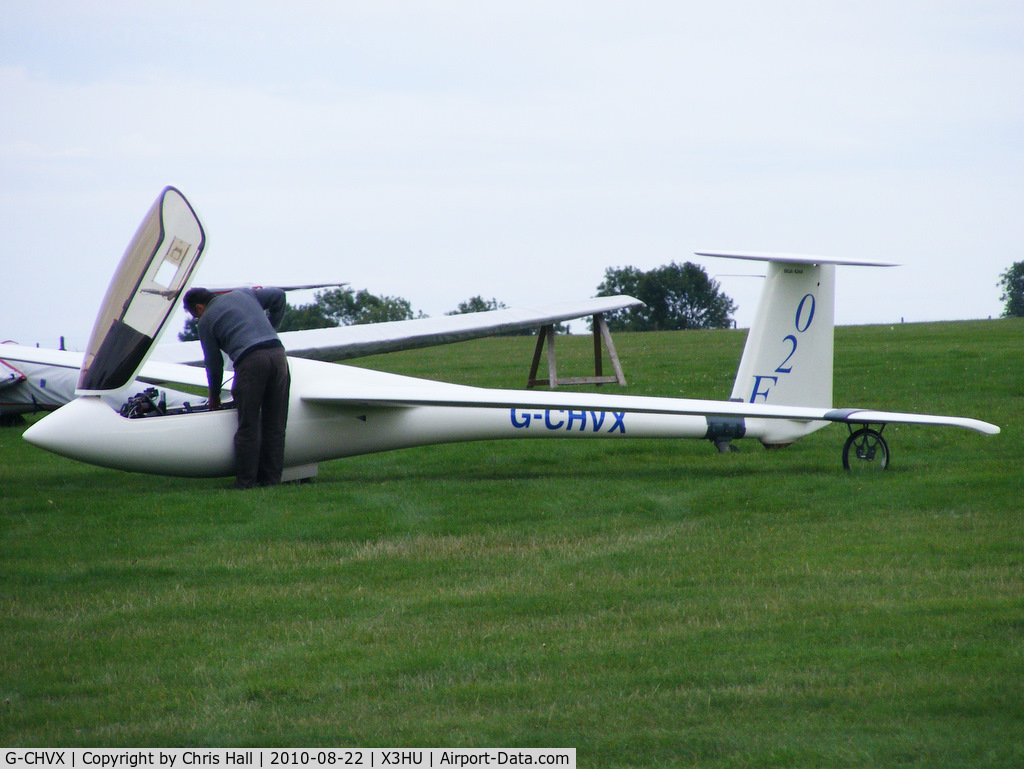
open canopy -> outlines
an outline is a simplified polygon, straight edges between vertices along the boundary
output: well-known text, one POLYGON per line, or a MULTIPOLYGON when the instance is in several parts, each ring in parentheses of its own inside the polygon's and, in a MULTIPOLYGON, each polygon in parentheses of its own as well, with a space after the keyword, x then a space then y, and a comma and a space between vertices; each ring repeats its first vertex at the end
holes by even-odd
POLYGON ((205 233, 196 213, 181 193, 171 186, 163 190, 134 235, 111 282, 94 326, 84 358, 77 389, 78 394, 97 394, 122 388, 132 381, 148 356, 177 305, 178 298, 187 286, 205 245, 205 233))

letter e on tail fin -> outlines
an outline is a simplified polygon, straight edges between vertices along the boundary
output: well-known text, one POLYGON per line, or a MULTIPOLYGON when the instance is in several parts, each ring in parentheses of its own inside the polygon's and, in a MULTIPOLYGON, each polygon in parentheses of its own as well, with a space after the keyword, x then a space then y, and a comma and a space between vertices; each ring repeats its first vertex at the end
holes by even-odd
POLYGON ((829 265, 770 262, 766 280, 752 326, 749 332, 731 396, 732 400, 780 405, 832 407, 834 295, 835 266, 829 265))

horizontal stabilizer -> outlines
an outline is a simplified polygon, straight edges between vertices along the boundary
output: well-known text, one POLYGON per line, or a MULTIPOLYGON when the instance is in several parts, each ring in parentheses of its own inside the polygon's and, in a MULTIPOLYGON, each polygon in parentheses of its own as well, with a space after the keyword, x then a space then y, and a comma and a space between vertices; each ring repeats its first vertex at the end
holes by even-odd
POLYGON ((706 251, 694 253, 699 256, 794 264, 820 264, 888 267, 899 266, 895 263, 847 258, 841 258, 807 255, 766 252, 717 252, 706 251))

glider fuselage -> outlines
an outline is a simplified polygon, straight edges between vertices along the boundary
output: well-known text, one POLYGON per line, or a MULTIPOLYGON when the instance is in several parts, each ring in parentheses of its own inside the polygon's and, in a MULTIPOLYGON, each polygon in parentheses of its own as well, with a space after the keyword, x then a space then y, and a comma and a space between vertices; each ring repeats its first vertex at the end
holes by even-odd
MULTIPOLYGON (((451 387, 454 394, 463 387, 378 372, 344 365, 290 358, 293 380, 286 441, 286 479, 314 475, 316 463, 338 458, 425 445, 484 440, 531 439, 705 438, 723 422, 707 416, 680 414, 658 414, 584 408, 547 408, 542 405, 487 408, 446 405, 375 406, 323 404, 304 398, 307 383, 343 392, 349 383, 405 386, 418 380, 431 389, 451 387)), ((122 416, 96 396, 77 398, 26 431, 25 440, 61 455, 101 466, 137 472, 190 477, 222 477, 234 473, 233 440, 237 420, 233 409, 132 418, 122 416)), ((748 437, 758 437, 760 419, 740 420, 748 437)), ((794 431, 803 436, 817 423, 792 423, 794 431)))

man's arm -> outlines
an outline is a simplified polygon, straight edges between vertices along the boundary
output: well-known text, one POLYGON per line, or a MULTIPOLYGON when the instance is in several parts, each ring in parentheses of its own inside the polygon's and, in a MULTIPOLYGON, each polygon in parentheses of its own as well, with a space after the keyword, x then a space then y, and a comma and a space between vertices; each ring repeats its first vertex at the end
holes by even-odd
POLYGON ((223 357, 219 346, 213 336, 210 324, 204 326, 200 321, 199 328, 200 340, 204 355, 204 362, 207 373, 209 392, 209 406, 212 411, 220 408, 220 393, 223 382, 223 357))
POLYGON ((266 288, 256 289, 255 294, 262 307, 267 311, 269 320, 274 329, 279 328, 287 308, 286 295, 284 291, 279 288, 266 288))

